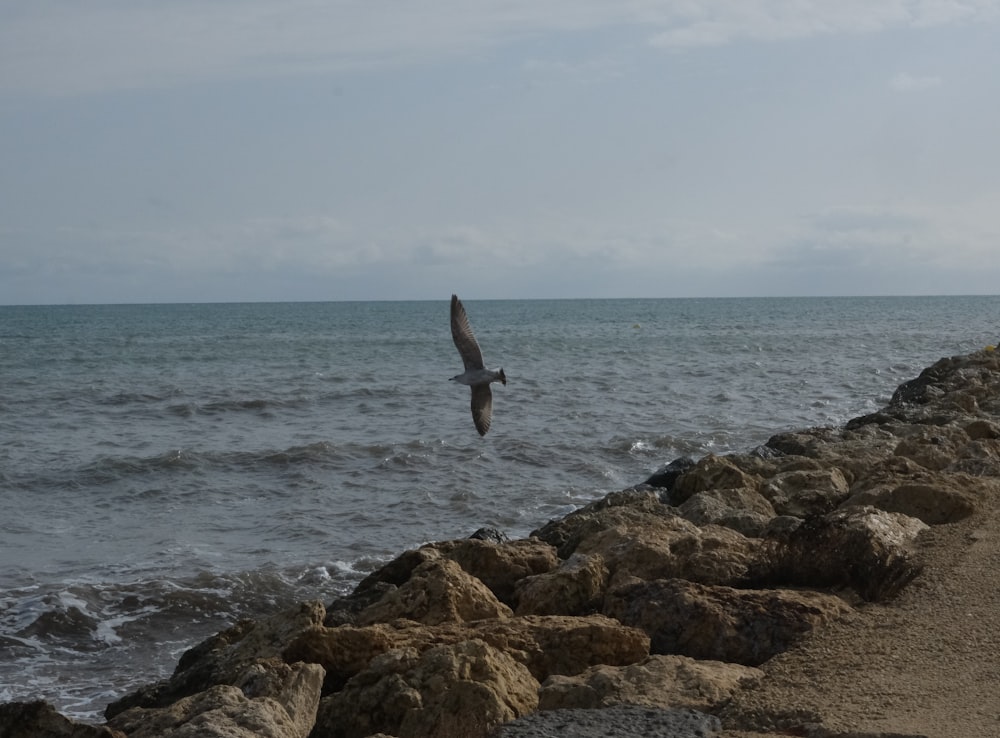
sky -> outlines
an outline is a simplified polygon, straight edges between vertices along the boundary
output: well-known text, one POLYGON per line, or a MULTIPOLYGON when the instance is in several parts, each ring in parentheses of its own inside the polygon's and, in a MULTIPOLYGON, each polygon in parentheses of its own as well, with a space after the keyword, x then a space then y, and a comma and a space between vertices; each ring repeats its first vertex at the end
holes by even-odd
POLYGON ((392 299, 620 297, 997 294, 1000 267, 1000 0, 414 0, 11 0, 0 5, 0 304, 39 304, 392 299))

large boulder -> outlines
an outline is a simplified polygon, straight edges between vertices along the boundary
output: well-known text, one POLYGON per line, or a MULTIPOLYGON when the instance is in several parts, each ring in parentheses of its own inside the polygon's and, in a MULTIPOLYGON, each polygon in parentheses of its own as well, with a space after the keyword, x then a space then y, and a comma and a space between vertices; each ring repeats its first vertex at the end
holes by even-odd
POLYGON ((677 515, 664 516, 648 516, 635 521, 630 525, 618 524, 596 532, 582 540, 576 548, 577 553, 601 556, 610 574, 610 586, 632 577, 648 580, 677 577, 706 583, 738 585, 747 582, 751 571, 756 567, 761 547, 760 541, 748 538, 729 528, 713 525, 699 526, 677 515))
POLYGON ((730 528, 747 537, 759 537, 763 535, 771 521, 777 514, 771 503, 755 488, 727 488, 705 490, 691 496, 679 506, 678 513, 686 519, 700 526, 712 524, 730 528))
POLYGON ((782 472, 767 480, 760 487, 760 494, 767 499, 777 514, 805 518, 829 512, 849 496, 849 484, 840 469, 834 467, 820 470, 806 470, 782 472))
POLYGON ((705 585, 677 579, 668 579, 649 582, 637 581, 610 591, 606 598, 605 613, 626 624, 640 628, 651 637, 651 653, 685 655, 690 657, 756 666, 792 646, 805 634, 825 623, 851 612, 848 604, 834 595, 800 590, 747 590, 705 585))
POLYGON ((315 725, 324 670, 316 664, 285 664, 281 662, 260 662, 251 666, 234 685, 217 685, 164 707, 153 708, 133 707, 118 714, 109 721, 110 726, 134 738, 307 738, 315 725))
POLYGON ((927 528, 923 522, 900 513, 887 512, 870 506, 844 508, 823 516, 808 520, 787 534, 768 540, 772 548, 769 562, 760 572, 758 582, 813 587, 851 586, 865 601, 881 601, 894 596, 920 572, 922 566, 914 551, 913 544, 918 534, 927 528))
POLYGON ((584 615, 599 611, 603 603, 604 592, 608 581, 609 573, 602 557, 598 555, 587 555, 576 553, 551 572, 523 578, 519 583, 516 591, 517 615, 584 615))
POLYGON ((604 708, 619 704, 627 704, 666 708, 684 707, 708 712, 729 700, 736 690, 754 685, 763 678, 763 672, 756 668, 716 661, 696 660, 685 656, 669 655, 653 655, 638 663, 622 667, 598 665, 574 676, 551 676, 543 683, 539 692, 539 710, 574 708, 604 708))
POLYGON ((324 699, 316 724, 316 734, 332 738, 361 738, 380 732, 404 738, 480 738, 496 726, 536 710, 538 684, 526 668, 508 655, 480 640, 465 640, 420 651, 412 647, 391 651, 375 659, 361 672, 349 681, 343 690, 324 699))
POLYGON ((478 579, 466 573, 460 565, 448 559, 431 560, 423 563, 413 570, 407 581, 400 586, 385 593, 383 597, 360 612, 356 620, 360 626, 403 618, 431 625, 447 622, 459 622, 489 618, 509 617, 512 613, 511 609, 499 601, 490 589, 478 579))

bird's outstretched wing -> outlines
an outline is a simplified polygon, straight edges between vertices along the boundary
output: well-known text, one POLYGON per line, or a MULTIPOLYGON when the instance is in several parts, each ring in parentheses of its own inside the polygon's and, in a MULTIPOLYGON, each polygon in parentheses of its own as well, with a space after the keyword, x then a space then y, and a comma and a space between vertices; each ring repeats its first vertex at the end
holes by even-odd
POLYGON ((488 384, 471 386, 471 406, 472 414, 475 426, 480 435, 484 436, 490 428, 492 415, 492 394, 488 384))
POLYGON ((471 327, 463 305, 457 296, 453 294, 451 300, 451 327, 453 340, 461 356, 466 370, 485 368, 482 353, 471 327))

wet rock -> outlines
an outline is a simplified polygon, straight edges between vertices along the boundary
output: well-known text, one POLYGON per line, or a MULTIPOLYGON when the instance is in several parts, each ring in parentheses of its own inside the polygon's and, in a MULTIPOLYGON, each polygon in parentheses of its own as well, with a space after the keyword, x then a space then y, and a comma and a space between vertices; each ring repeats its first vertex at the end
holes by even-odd
POLYGON ((430 625, 446 622, 459 622, 488 618, 509 617, 512 613, 511 609, 497 600, 493 593, 478 579, 466 573, 459 564, 447 559, 427 561, 416 568, 404 584, 388 592, 378 601, 359 613, 357 619, 358 624, 363 625, 403 618, 430 625))
POLYGON ((817 592, 773 589, 763 590, 742 590, 729 587, 704 585, 677 579, 668 579, 649 582, 636 581, 613 590, 606 597, 605 613, 626 624, 640 628, 651 637, 651 653, 684 655, 699 659, 706 659, 756 666, 790 647, 804 635, 821 625, 851 612, 851 608, 839 597, 817 592))
POLYGON ((598 555, 574 554, 557 568, 549 572, 524 578, 516 585, 517 615, 584 615, 599 611, 603 603, 604 592, 608 581, 609 573, 602 557, 598 555))
POLYGON ((196 694, 216 685, 234 685, 250 666, 259 661, 280 656, 281 650, 299 634, 318 626, 324 621, 325 609, 320 602, 305 602, 270 617, 255 621, 244 621, 208 639, 186 652, 181 658, 171 677, 133 692, 110 704, 104 712, 109 719, 131 707, 164 707, 182 698, 196 694))
POLYGON ((0 735, 4 738, 125 738, 124 734, 108 727, 90 725, 74 721, 58 713, 52 705, 43 701, 27 701, 0 703, 0 735))
POLYGON ((622 704, 667 708, 685 707, 708 712, 728 700, 737 689, 754 685, 763 678, 763 672, 756 668, 716 661, 696 660, 685 656, 667 655, 654 655, 636 664, 623 667, 595 666, 575 676, 552 676, 543 683, 539 692, 539 710, 574 708, 602 708, 622 704))
POLYGON ((391 651, 375 659, 361 672, 349 681, 343 690, 324 699, 316 724, 316 734, 334 738, 362 738, 376 732, 413 738, 475 738, 487 735, 494 727, 536 710, 538 684, 525 667, 503 652, 480 640, 466 640, 421 651, 409 648, 391 651))
POLYGON ((669 494, 672 490, 677 479, 680 475, 694 467, 696 464, 695 460, 689 457, 681 457, 672 461, 659 469, 651 475, 645 480, 644 484, 663 490, 661 497, 666 504, 673 504, 669 502, 669 494), (663 495, 668 495, 667 499, 663 499, 663 495))
POLYGON ((152 708, 134 707, 120 713, 109 721, 109 725, 133 738, 180 738, 190 736, 228 738, 307 738, 315 724, 324 669, 314 664, 289 665, 279 662, 260 662, 251 666, 234 685, 221 684, 182 699, 166 707, 152 708))

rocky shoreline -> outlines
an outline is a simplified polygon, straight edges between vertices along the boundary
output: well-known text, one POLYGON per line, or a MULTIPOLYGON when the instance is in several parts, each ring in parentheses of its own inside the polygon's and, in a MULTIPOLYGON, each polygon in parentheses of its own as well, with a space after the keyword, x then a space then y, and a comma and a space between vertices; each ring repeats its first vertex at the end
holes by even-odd
POLYGON ((772 683, 814 683, 816 658, 789 671, 790 655, 820 643, 826 631, 849 635, 872 608, 888 607, 927 577, 927 540, 1000 505, 1000 351, 987 350, 941 360, 898 388, 886 408, 838 427, 780 433, 752 452, 674 461, 638 486, 617 492, 537 529, 528 539, 508 540, 500 531, 480 530, 470 538, 433 543, 402 554, 364 579, 350 595, 331 603, 302 602, 266 619, 238 623, 184 653, 172 676, 109 704, 101 727, 72 722, 41 701, 0 704, 0 736, 146 737, 163 736, 267 736, 289 738, 593 736, 728 736, 766 734, 821 736, 891 736, 802 707, 794 689, 776 695, 772 683))

